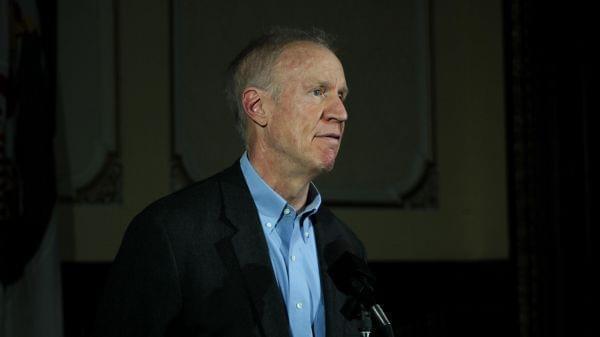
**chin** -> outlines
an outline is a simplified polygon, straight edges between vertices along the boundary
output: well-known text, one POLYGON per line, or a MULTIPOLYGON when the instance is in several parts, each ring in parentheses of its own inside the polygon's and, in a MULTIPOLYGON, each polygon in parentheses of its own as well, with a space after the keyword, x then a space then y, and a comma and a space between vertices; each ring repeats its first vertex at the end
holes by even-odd
POLYGON ((328 156, 322 160, 319 166, 321 170, 321 172, 329 172, 333 170, 335 163, 336 156, 334 155, 332 156, 328 156))
POLYGON ((337 155, 337 151, 332 149, 328 149, 324 151, 321 151, 318 155, 314 156, 312 162, 312 166, 315 170, 316 176, 323 173, 327 173, 333 170, 337 155))
POLYGON ((325 164, 319 165, 319 166, 317 170, 318 171, 318 175, 331 172, 332 171, 334 167, 334 163, 327 163, 329 164, 325 164))

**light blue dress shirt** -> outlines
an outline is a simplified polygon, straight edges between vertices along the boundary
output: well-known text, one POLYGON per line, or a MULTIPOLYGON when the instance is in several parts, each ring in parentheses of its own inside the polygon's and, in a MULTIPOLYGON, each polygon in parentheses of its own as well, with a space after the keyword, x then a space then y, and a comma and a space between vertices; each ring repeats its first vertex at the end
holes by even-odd
POLYGON ((306 207, 299 213, 268 185, 264 181, 258 174, 250 162, 245 151, 240 161, 241 169, 258 211, 260 220, 268 246, 271 261, 277 282, 283 296, 288 314, 290 330, 293 337, 325 337, 325 323, 324 306, 320 278, 316 244, 312 222, 310 216, 317 211, 321 203, 321 197, 315 186, 311 182, 306 207))

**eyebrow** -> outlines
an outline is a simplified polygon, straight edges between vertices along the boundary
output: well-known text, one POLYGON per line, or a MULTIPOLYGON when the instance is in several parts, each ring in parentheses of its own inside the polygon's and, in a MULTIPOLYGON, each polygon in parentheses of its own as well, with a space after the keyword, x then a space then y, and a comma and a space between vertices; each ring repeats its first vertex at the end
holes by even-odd
MULTIPOLYGON (((345 85, 339 89, 337 93, 341 93, 345 98, 349 93, 349 88, 345 85)), ((318 84, 318 86, 325 88, 330 88, 331 86, 330 82, 326 81, 319 81, 318 84)))

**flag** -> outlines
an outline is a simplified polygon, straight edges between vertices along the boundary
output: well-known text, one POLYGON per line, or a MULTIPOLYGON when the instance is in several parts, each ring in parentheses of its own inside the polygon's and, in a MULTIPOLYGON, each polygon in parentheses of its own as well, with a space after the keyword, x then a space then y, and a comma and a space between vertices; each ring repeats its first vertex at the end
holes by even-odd
POLYGON ((49 79, 48 65, 44 53, 43 38, 36 0, 0 0, 0 214, 0 337, 62 336, 62 315, 60 273, 56 230, 51 221, 56 196, 53 147, 54 123, 53 91, 49 79))

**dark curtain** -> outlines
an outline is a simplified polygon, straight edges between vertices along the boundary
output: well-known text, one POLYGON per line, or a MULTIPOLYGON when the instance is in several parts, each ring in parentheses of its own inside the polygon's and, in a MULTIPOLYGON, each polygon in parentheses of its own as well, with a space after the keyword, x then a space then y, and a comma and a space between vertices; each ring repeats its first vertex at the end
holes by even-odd
POLYGON ((591 111, 597 111, 596 90, 592 90, 597 58, 592 56, 599 39, 592 33, 593 12, 590 4, 574 2, 507 0, 505 4, 506 69, 508 162, 512 249, 511 254, 516 267, 519 304, 520 336, 525 337, 550 336, 600 336, 597 324, 596 293, 593 270, 597 268, 595 245, 598 241, 597 229, 591 225, 598 222, 596 214, 592 212, 592 187, 596 184, 593 141, 594 135, 591 111))

